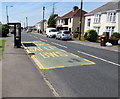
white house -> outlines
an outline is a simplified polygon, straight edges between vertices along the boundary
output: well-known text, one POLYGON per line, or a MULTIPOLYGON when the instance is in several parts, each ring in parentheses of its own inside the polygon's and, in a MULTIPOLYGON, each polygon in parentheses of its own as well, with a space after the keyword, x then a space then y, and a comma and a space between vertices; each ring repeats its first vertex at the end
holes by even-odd
POLYGON ((36 29, 40 32, 41 31, 43 31, 43 21, 44 23, 44 31, 45 31, 48 25, 47 22, 47 20, 42 21, 44 20, 41 21, 35 24, 37 25, 35 25, 36 29))
MULTIPOLYGON (((58 17, 57 20, 57 26, 56 26, 58 30, 64 30, 62 29, 67 30, 74 32, 72 31, 79 31, 80 23, 80 15, 81 9, 80 9, 76 6, 72 8, 74 9, 63 16, 62 17, 58 17)), ((83 19, 82 17, 82 23, 84 24, 84 14, 86 13, 88 13, 82 10, 82 15, 83 19)), ((83 32, 84 30, 84 26, 85 25, 83 25, 82 30, 83 32)))
POLYGON ((102 35, 104 31, 105 32, 109 32, 110 37, 111 36, 113 32, 120 32, 120 0, 114 0, 109 2, 108 2, 100 7, 86 14, 85 15, 85 25, 84 32, 85 32, 90 29, 95 29, 97 31, 98 35, 102 35))

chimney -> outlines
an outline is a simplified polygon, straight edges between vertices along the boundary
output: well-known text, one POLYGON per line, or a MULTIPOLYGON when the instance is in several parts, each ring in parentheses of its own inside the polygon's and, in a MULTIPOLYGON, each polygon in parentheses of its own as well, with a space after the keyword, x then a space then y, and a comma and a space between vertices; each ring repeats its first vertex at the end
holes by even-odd
POLYGON ((78 6, 74 6, 73 9, 74 12, 76 10, 80 8, 78 6))

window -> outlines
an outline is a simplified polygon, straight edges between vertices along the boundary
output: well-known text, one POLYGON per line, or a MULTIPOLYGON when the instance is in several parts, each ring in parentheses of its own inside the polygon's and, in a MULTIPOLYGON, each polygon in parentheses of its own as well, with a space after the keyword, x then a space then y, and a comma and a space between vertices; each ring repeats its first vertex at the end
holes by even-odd
POLYGON ((99 35, 100 27, 94 27, 94 28, 99 35))
POLYGON ((110 26, 107 26, 106 28, 106 32, 109 32, 110 37, 114 31, 115 27, 111 26, 113 27, 110 26))
POLYGON ((100 14, 96 14, 94 17, 94 23, 100 23, 100 19, 101 15, 100 14))
POLYGON ((116 20, 115 21, 116 17, 116 12, 108 12, 107 15, 107 22, 115 22, 116 20))
POLYGON ((71 18, 69 18, 70 20, 70 24, 71 22, 71 18))
POLYGON ((91 19, 88 19, 87 23, 87 27, 88 25, 90 28, 91 19))

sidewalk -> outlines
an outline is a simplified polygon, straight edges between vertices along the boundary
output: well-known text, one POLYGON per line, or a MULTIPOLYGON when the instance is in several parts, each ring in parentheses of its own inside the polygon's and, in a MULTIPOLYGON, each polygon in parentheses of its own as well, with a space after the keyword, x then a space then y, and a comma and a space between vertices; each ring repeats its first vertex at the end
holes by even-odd
POLYGON ((114 45, 110 47, 106 46, 100 46, 100 43, 89 42, 81 41, 69 41, 67 42, 71 42, 84 45, 87 46, 98 48, 107 50, 111 51, 120 52, 120 45, 114 45), (118 48, 118 46, 119 46, 119 47, 118 48))
POLYGON ((48 86, 43 79, 43 77, 39 71, 40 70, 37 70, 35 66, 36 66, 30 59, 24 50, 25 49, 19 48, 14 48, 13 45, 13 39, 12 37, 11 37, 4 38, 7 40, 6 43, 5 49, 2 61, 2 97, 54 97, 54 96, 51 89, 48 86))

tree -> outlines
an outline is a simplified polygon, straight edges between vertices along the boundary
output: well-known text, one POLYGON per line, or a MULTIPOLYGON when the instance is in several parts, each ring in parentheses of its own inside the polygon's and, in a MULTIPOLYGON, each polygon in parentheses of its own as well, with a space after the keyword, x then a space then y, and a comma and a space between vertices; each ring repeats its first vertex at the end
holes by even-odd
POLYGON ((56 20, 54 16, 54 14, 52 14, 48 20, 48 27, 54 27, 55 29, 56 25, 56 20))
POLYGON ((0 36, 2 37, 6 37, 9 32, 9 30, 7 26, 8 25, 0 25, 0 29, 3 31, 0 31, 0 36))

